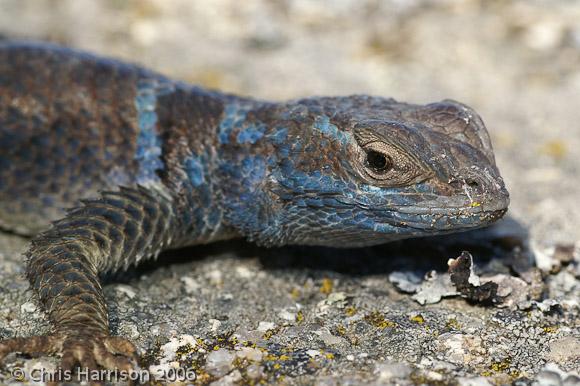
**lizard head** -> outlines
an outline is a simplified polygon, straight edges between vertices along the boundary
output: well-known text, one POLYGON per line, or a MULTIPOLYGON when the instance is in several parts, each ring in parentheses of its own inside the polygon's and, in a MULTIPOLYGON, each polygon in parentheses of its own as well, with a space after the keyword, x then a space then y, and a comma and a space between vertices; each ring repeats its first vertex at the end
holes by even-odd
POLYGON ((265 244, 304 244, 346 247, 372 245, 398 239, 462 231, 485 226, 501 218, 507 210, 509 196, 496 166, 489 137, 481 118, 469 107, 453 101, 446 101, 422 106, 400 103, 390 99, 361 96, 330 98, 314 98, 291 102, 269 111, 269 128, 265 137, 270 155, 252 201, 263 225, 256 227, 254 218, 250 237, 265 244))

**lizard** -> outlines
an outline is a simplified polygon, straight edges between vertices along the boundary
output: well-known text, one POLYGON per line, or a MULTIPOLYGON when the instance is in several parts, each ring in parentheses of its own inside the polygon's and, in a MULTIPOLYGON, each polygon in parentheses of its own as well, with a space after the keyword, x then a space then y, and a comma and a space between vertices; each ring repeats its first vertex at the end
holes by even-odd
POLYGON ((424 105, 399 102, 391 98, 363 95, 306 98, 273 102, 219 92, 177 81, 140 66, 49 43, 9 42, 0 43, 0 229, 31 237, 26 256, 26 275, 54 329, 45 335, 0 340, 0 362, 10 353, 60 356, 60 369, 72 369, 78 365, 89 368, 131 369, 139 354, 131 341, 111 334, 100 278, 103 273, 127 269, 168 249, 241 237, 264 246, 305 245, 340 247, 363 247, 401 239, 464 231, 488 225, 505 216, 510 198, 495 161, 490 136, 480 116, 469 106, 449 99, 424 105))

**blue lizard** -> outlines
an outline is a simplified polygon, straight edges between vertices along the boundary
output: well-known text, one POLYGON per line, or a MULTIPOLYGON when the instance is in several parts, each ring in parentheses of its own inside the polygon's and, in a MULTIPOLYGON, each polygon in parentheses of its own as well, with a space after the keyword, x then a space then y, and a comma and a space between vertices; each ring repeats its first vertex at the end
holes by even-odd
POLYGON ((9 42, 0 44, 0 227, 33 237, 27 252, 27 276, 55 328, 49 335, 0 341, 0 360, 11 352, 62 354, 61 368, 69 369, 75 366, 130 369, 137 350, 126 338, 110 336, 107 311, 98 274, 127 268, 166 249, 242 236, 265 246, 293 244, 340 247, 367 246, 405 238, 462 231, 488 225, 505 215, 510 200, 495 162, 490 139, 483 122, 472 109, 451 99, 423 106, 373 96, 319 97, 275 103, 228 95, 177 82, 140 67, 53 45, 9 42))

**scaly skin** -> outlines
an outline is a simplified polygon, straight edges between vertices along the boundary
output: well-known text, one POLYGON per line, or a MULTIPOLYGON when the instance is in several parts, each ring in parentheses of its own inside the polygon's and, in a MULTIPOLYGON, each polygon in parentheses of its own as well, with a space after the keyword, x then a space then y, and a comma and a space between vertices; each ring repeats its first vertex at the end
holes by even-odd
POLYGON ((280 103, 271 103, 208 91, 171 80, 142 68, 50 45, 7 43, 0 45, 0 226, 18 233, 35 235, 27 252, 27 276, 54 326, 53 335, 0 341, 0 360, 12 351, 33 354, 62 354, 62 367, 71 368, 78 364, 92 368, 129 368, 137 350, 129 341, 109 335, 108 317, 98 274, 128 267, 165 249, 243 236, 264 246, 294 244, 346 247, 373 245, 397 239, 461 231, 487 225, 503 216, 507 209, 508 195, 495 163, 489 137, 480 117, 468 107, 452 100, 421 106, 378 97, 360 96, 311 98, 280 103))

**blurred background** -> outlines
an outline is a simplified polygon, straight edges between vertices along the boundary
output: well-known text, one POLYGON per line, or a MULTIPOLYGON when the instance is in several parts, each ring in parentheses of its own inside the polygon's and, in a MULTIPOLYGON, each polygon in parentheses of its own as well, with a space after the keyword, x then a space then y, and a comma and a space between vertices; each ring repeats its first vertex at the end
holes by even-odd
POLYGON ((276 100, 312 95, 375 94, 409 102, 426 103, 450 97, 472 106, 483 116, 494 142, 498 163, 512 196, 511 217, 529 228, 533 242, 544 245, 580 240, 580 151, 580 2, 569 0, 317 0, 217 0, 207 1, 173 0, 0 0, 0 33, 3 37, 48 40, 142 64, 178 79, 230 92, 276 100))

